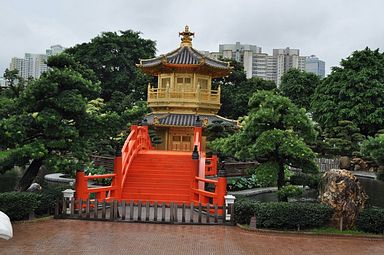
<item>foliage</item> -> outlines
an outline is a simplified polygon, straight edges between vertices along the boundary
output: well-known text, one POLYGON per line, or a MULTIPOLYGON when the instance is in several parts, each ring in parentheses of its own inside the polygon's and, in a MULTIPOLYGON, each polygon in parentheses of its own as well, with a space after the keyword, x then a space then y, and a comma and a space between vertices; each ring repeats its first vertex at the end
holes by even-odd
POLYGON ((18 97, 21 94, 25 87, 27 83, 23 78, 19 76, 18 70, 12 70, 6 69, 3 76, 8 86, 4 89, 4 93, 7 97, 14 98, 18 97))
POLYGON ((18 179, 18 175, 16 171, 14 170, 10 171, 9 171, 3 174, 0 174, 0 192, 6 192, 13 191, 16 185, 18 179))
POLYGON ((257 180, 256 175, 253 175, 249 177, 243 177, 230 179, 228 185, 227 184, 227 189, 230 191, 236 191, 248 189, 256 188, 260 187, 257 180))
POLYGON ((70 171, 79 167, 88 157, 94 143, 102 133, 99 124, 103 122, 103 117, 97 112, 92 111, 92 101, 99 97, 100 87, 91 70, 86 69, 75 61, 72 57, 63 54, 49 59, 47 64, 52 68, 38 79, 30 83, 23 92, 15 101, 18 111, 13 112, 0 120, 0 146, 2 150, 0 154, 0 173, 17 166, 24 166, 29 163, 29 167, 20 181, 24 190, 28 187, 43 163, 52 169, 59 169, 63 171, 70 171))
POLYGON ((274 82, 265 80, 258 77, 253 77, 247 80, 242 64, 233 60, 224 60, 229 61, 233 69, 232 73, 227 77, 213 80, 213 86, 214 88, 221 84, 221 101, 222 105, 220 109, 218 114, 225 117, 233 119, 237 119, 242 116, 246 115, 249 110, 248 103, 251 95, 255 92, 261 90, 273 90, 277 88, 274 82))
POLYGON ((113 155, 115 151, 121 148, 130 131, 128 128, 132 122, 142 118, 149 110, 145 102, 147 85, 152 78, 145 75, 135 66, 139 61, 140 58, 150 58, 154 56, 155 52, 155 42, 140 37, 140 33, 129 30, 125 31, 113 32, 106 32, 94 38, 90 42, 80 44, 65 50, 79 62, 94 72, 97 79, 101 81, 101 95, 102 100, 97 101, 94 109, 95 113, 100 115, 104 118, 98 123, 99 130, 103 132, 100 137, 95 146, 97 154, 109 155, 113 155))
POLYGON ((297 229, 299 225, 301 229, 307 229, 327 225, 331 218, 332 214, 332 209, 329 207, 324 205, 313 203, 297 203, 277 202, 263 203, 257 202, 244 198, 235 201, 235 222, 242 224, 249 224, 251 217, 256 216, 257 227, 261 228, 284 229, 297 229))
POLYGON ((283 95, 291 99, 293 103, 300 107, 302 107, 309 110, 312 96, 314 93, 315 89, 320 83, 320 79, 317 75, 296 69, 291 69, 283 75, 281 79, 281 83, 279 88, 283 95))
POLYGON ((288 199, 289 198, 293 197, 297 197, 303 194, 303 188, 297 186, 291 185, 285 185, 287 186, 283 186, 277 193, 280 201, 284 201, 288 199))
POLYGON ((206 133, 207 141, 212 141, 218 138, 228 137, 228 136, 233 134, 237 131, 237 127, 234 125, 227 122, 224 122, 220 120, 215 120, 209 125, 207 127, 205 131, 206 133))
POLYGON ((275 187, 277 184, 277 175, 279 168, 278 164, 275 162, 265 162, 256 167, 255 171, 255 175, 258 183, 260 187, 275 187))
MULTIPOLYGON (((228 190, 233 191, 256 188, 265 187, 275 187, 277 184, 277 174, 279 167, 276 162, 265 162, 250 171, 250 176, 232 179, 228 182, 228 190)), ((285 173, 286 178, 289 174, 289 171, 286 167, 285 173)))
POLYGON ((40 202, 38 207, 36 208, 35 213, 38 215, 43 215, 48 213, 49 214, 53 212, 57 202, 62 201, 63 195, 62 191, 66 189, 71 188, 67 185, 45 185, 39 193, 37 193, 39 196, 39 200, 40 202))
POLYGON ((364 50, 353 52, 351 56, 341 61, 341 67, 334 67, 330 75, 326 77, 316 89, 313 98, 312 104, 313 118, 324 128, 329 128, 337 126, 339 120, 349 120, 356 124, 360 131, 365 136, 374 136, 384 125, 384 56, 378 49, 373 51, 366 47, 364 50))
POLYGON ((382 208, 368 208, 370 209, 365 209, 361 212, 360 213, 357 219, 356 224, 357 229, 366 232, 368 232, 380 234, 384 233, 384 209, 382 208))
POLYGON ((365 141, 362 143, 361 148, 361 153, 366 157, 368 157, 376 161, 376 163, 380 165, 384 165, 384 134, 380 134, 375 137, 370 137, 365 141))
POLYGON ((112 32, 105 32, 94 38, 89 42, 80 44, 66 50, 66 52, 72 55, 78 61, 94 71, 97 77, 102 83, 101 97, 107 102, 111 100, 114 93, 121 93, 131 102, 141 101, 146 99, 146 89, 150 78, 142 73, 135 65, 139 63, 139 58, 153 58, 156 50, 154 41, 141 38, 139 32, 135 32, 131 30, 126 31, 112 32))
POLYGON ((245 118, 243 126, 240 132, 226 138, 217 139, 209 144, 215 151, 219 151, 226 155, 233 155, 241 160, 257 160, 260 162, 275 162, 279 166, 277 182, 279 188, 283 187, 285 180, 285 176, 284 172, 285 166, 290 166, 300 168, 305 172, 317 172, 317 167, 314 161, 315 155, 306 143, 314 140, 315 136, 315 132, 311 121, 306 114, 304 109, 300 109, 291 102, 288 98, 277 95, 273 92, 269 91, 261 91, 253 94, 249 102, 250 110, 248 117, 245 118))
POLYGON ((24 192, 6 192, 4 193, 0 193, 0 210, 9 216, 11 220, 20 220, 28 218, 29 214, 33 212, 39 205, 39 195, 34 193, 24 192))
MULTIPOLYGON (((95 166, 92 161, 84 167, 84 171, 85 175, 99 175, 108 174, 111 173, 102 166, 95 166)), ((112 178, 104 178, 100 179, 94 179, 93 182, 97 184, 106 185, 111 185, 112 182, 112 178)))
POLYGON ((158 136, 154 128, 152 127, 154 126, 150 126, 148 130, 149 135, 151 140, 151 144, 155 146, 155 145, 159 145, 159 144, 163 143, 163 142, 160 136, 158 136))
POLYGON ((320 181, 320 175, 318 174, 307 174, 299 172, 300 173, 296 173, 290 177, 290 181, 289 179, 290 184, 294 185, 298 185, 307 186, 313 189, 317 189, 320 181))
POLYGON ((350 156, 358 154, 360 149, 360 143, 366 138, 360 132, 359 128, 355 124, 354 122, 345 120, 340 120, 342 121, 338 121, 338 125, 334 127, 329 127, 324 130, 324 137, 325 137, 324 141, 327 145, 327 154, 334 155, 350 156))

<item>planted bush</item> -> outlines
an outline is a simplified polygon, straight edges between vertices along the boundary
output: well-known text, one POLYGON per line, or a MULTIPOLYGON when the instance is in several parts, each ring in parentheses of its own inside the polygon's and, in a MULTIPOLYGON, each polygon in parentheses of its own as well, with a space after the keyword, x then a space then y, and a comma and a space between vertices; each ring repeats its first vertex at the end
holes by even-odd
POLYGON ((277 192, 279 199, 279 201, 287 201, 287 199, 293 197, 297 197, 303 194, 304 190, 303 188, 297 186, 291 185, 287 185, 285 186, 284 186, 279 190, 277 192))
POLYGON ((257 227, 261 228, 282 229, 296 229, 300 226, 300 229, 313 228, 327 225, 331 218, 333 210, 329 206, 312 203, 296 203, 278 202, 262 203, 245 199, 240 199, 235 202, 235 222, 242 224, 249 224, 251 217, 255 215, 256 217, 257 227))
POLYGON ((18 179, 17 172, 14 170, 10 171, 9 171, 3 174, 0 174, 0 192, 8 192, 13 191, 16 185, 18 179))
POLYGON ((11 220, 18 220, 27 219, 30 213, 34 212, 34 211, 39 205, 39 195, 34 193, 26 192, 6 192, 4 193, 0 193, 0 211, 2 211, 9 216, 11 220))
POLYGON ((365 232, 376 233, 384 233, 384 209, 382 208, 370 208, 368 209, 364 209, 359 215, 356 221, 356 227, 357 229, 365 232))
POLYGON ((63 197, 63 193, 61 192, 70 187, 67 185, 49 185, 45 187, 38 193, 39 195, 39 200, 40 202, 38 207, 36 208, 35 213, 39 215, 48 214, 52 213, 54 210, 55 205, 58 200, 61 201, 63 197))
POLYGON ((296 173, 290 177, 290 183, 293 185, 299 185, 308 186, 313 189, 317 189, 320 181, 320 175, 316 174, 315 174, 296 173))

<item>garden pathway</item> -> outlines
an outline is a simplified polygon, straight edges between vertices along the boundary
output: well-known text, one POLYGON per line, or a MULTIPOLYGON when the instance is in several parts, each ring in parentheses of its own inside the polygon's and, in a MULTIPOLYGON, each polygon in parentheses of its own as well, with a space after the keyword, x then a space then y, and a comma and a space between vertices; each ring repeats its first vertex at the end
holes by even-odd
POLYGON ((225 226, 199 226, 152 224, 122 223, 67 220, 55 220, 48 220, 14 225, 14 238, 8 241, 0 240, 0 254, 143 254, 235 254, 288 255, 293 254, 298 255, 303 254, 310 255, 314 254, 341 255, 366 255, 384 254, 384 239, 378 239, 339 237, 315 236, 288 234, 252 232, 243 230, 237 227, 225 226))

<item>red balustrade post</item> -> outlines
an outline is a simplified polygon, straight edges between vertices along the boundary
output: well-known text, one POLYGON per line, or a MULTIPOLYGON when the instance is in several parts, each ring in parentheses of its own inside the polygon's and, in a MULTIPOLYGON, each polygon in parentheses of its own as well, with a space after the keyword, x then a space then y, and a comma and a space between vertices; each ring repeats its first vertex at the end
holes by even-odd
POLYGON ((197 175, 198 177, 199 167, 200 157, 197 146, 196 144, 192 153, 193 168, 191 172, 192 182, 192 191, 191 200, 194 201, 199 201, 199 199, 200 195, 196 194, 193 190, 198 189, 198 183, 195 178, 197 175))
POLYGON ((194 142, 198 142, 200 147, 198 149, 199 152, 203 151, 202 150, 202 127, 200 126, 195 126, 194 129, 194 142))
POLYGON ((211 160, 211 175, 217 175, 218 173, 218 156, 216 155, 212 155, 210 162, 211 160))
POLYGON ((113 197, 114 197, 117 199, 121 199, 122 185, 123 185, 122 182, 123 177, 122 172, 122 157, 120 156, 116 156, 114 159, 114 170, 115 176, 112 182, 112 186, 117 189, 115 189, 111 191, 113 197))
POLYGON ((78 170, 76 173, 76 177, 75 188, 76 192, 75 194, 76 200, 82 199, 84 201, 88 199, 88 182, 86 178, 83 170, 78 170))
MULTIPOLYGON (((225 198, 224 197, 227 193, 227 185, 226 172, 224 168, 221 168, 218 172, 218 181, 215 192, 218 206, 223 206, 225 202, 225 198)), ((224 212, 221 210, 219 210, 219 213, 221 214, 224 212)))

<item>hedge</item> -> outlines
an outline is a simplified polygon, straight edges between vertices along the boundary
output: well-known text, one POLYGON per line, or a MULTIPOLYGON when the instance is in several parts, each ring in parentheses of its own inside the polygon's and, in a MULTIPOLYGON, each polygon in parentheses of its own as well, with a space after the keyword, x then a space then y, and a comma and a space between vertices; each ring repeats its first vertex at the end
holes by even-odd
POLYGON ((384 232, 384 209, 382 208, 371 208, 367 209, 364 209, 359 215, 356 221, 356 227, 357 229, 365 232, 378 233, 383 234, 384 232))
POLYGON ((323 226, 328 224, 333 214, 333 209, 325 205, 312 203, 299 203, 275 202, 263 203, 246 199, 240 199, 235 202, 235 222, 242 224, 249 224, 252 216, 256 216, 257 227, 261 228, 284 229, 296 229, 299 227, 302 229, 313 228, 323 226))
POLYGON ((18 220, 27 219, 30 213, 34 212, 34 211, 39 205, 39 195, 34 193, 26 192, 6 192, 4 193, 0 193, 0 211, 2 211, 9 216, 11 220, 18 220))

